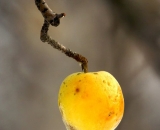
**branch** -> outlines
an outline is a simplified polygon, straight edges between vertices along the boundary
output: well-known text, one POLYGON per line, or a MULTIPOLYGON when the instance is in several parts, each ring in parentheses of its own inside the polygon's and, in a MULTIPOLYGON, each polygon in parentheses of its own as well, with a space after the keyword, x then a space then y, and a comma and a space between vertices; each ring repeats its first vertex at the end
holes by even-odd
POLYGON ((58 14, 53 12, 49 7, 44 0, 35 0, 35 3, 37 7, 42 14, 44 18, 44 23, 41 30, 40 38, 42 42, 46 42, 52 46, 52 47, 61 51, 67 55, 68 56, 76 60, 76 61, 81 63, 82 70, 86 73, 88 70, 88 68, 87 63, 88 63, 87 59, 83 56, 77 53, 72 51, 53 39, 48 35, 49 25, 51 24, 53 26, 57 27, 60 23, 60 18, 64 17, 65 15, 65 13, 58 14))

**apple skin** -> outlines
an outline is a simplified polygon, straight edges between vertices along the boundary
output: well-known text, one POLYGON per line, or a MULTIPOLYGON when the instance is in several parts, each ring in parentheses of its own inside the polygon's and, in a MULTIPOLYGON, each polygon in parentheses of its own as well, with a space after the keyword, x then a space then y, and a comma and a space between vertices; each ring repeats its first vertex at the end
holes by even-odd
POLYGON ((124 111, 124 99, 122 91, 120 86, 116 79, 109 73, 104 71, 100 71, 98 72, 87 72, 89 73, 80 72, 72 74, 65 78, 60 87, 58 98, 58 104, 62 117, 62 118, 67 129, 68 130, 114 130, 118 125, 122 119, 124 111))

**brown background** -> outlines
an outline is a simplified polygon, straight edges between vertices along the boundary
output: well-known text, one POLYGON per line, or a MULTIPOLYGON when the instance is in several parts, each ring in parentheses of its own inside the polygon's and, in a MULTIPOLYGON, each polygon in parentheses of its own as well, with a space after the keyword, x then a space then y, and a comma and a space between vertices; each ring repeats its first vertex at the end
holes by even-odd
MULTIPOLYGON (((57 13, 65 12, 67 16, 61 20, 61 24, 58 28, 50 27, 49 33, 53 38, 72 50, 86 56, 89 62, 89 71, 95 71, 104 70, 113 74, 121 84, 125 99, 125 113, 122 121, 117 130, 159 130, 160 128, 160 79, 160 41, 159 37, 160 29, 160 0, 89 0, 85 1, 75 0, 46 0, 50 7, 57 13)), ((32 0, 27 0, 0 0, 0 88, 0 130, 65 130, 57 104, 57 99, 59 87, 63 79, 70 74, 81 70, 77 62, 54 49, 46 43, 42 43, 39 38, 40 30, 43 23, 43 18, 32 0)))

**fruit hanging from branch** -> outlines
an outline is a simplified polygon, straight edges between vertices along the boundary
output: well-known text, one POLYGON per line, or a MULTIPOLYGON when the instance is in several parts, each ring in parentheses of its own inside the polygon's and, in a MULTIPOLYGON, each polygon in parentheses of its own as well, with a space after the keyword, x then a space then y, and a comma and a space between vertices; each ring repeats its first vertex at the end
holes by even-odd
POLYGON ((58 99, 58 105, 64 122, 66 126, 67 130, 114 130, 118 125, 122 119, 124 111, 124 99, 122 91, 120 86, 116 79, 109 73, 104 71, 94 72, 88 72, 88 65, 87 67, 88 60, 83 56, 79 54, 74 52, 57 42, 48 35, 49 26, 51 25, 57 27, 60 23, 60 18, 64 17, 66 13, 57 14, 52 11, 44 0, 35 0, 35 4, 42 14, 44 18, 44 23, 41 30, 40 38, 42 42, 46 42, 55 48, 61 51, 70 57, 81 63, 81 65, 83 72, 80 72, 69 75, 62 83, 60 87, 58 99))
POLYGON ((124 100, 122 91, 120 86, 116 79, 109 73, 104 71, 100 71, 98 72, 90 72, 86 73, 80 72, 69 75, 62 83, 59 91, 58 102, 59 108, 64 122, 66 126, 67 130, 113 130, 117 127, 121 120, 123 116, 124 110, 124 100))

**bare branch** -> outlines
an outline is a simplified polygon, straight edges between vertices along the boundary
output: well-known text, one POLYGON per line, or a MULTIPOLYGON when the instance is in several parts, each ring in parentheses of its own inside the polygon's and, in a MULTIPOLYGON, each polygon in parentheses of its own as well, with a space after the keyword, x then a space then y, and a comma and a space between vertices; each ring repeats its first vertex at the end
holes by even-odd
POLYGON ((49 25, 51 24, 53 26, 57 27, 60 23, 60 18, 64 17, 65 15, 65 13, 57 14, 52 11, 49 7, 44 0, 35 0, 35 3, 37 7, 41 12, 45 20, 44 19, 44 23, 42 27, 41 32, 40 38, 42 42, 46 42, 52 46, 52 47, 61 51, 67 55, 68 56, 76 60, 76 61, 81 63, 82 70, 86 73, 88 70, 88 68, 87 63, 88 63, 87 59, 83 56, 77 53, 72 51, 53 39, 48 35, 49 25))

